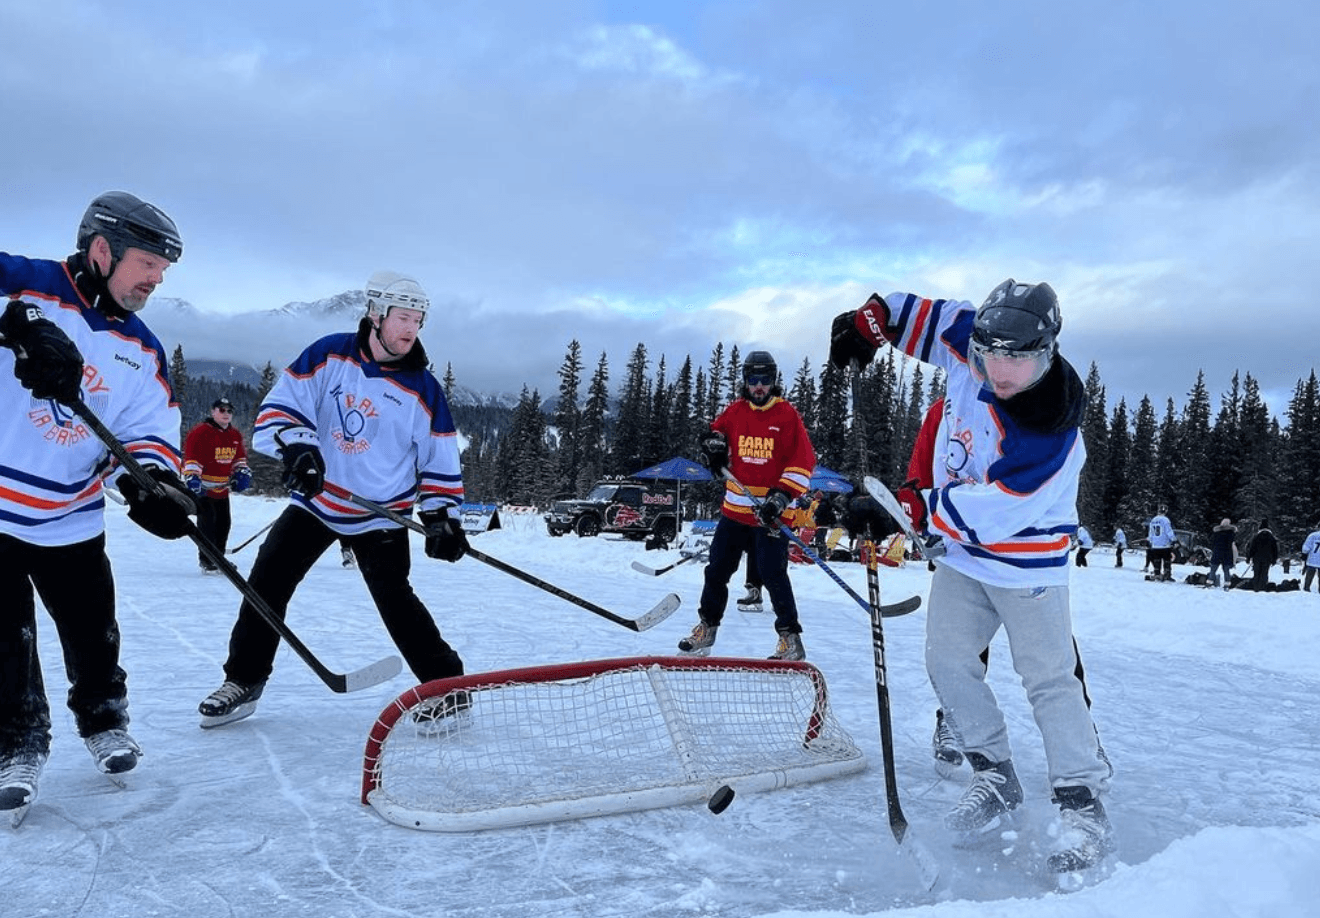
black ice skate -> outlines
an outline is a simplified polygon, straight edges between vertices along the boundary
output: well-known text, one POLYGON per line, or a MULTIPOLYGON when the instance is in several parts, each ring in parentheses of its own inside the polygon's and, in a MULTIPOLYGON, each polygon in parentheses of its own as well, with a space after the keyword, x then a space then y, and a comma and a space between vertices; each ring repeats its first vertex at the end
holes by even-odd
POLYGON ((222 726, 245 718, 253 714, 264 689, 264 682, 253 685, 246 685, 226 680, 223 685, 199 704, 199 712, 202 716, 200 726, 205 729, 222 726))
POLYGON ((700 619, 690 635, 678 641, 678 648, 681 653, 697 656, 708 656, 715 642, 718 625, 709 625, 700 619))
POLYGON ((994 830, 1023 800, 1023 792, 1010 759, 995 764, 980 753, 968 752, 965 757, 974 770, 971 782, 959 802, 945 817, 945 826, 952 831, 972 836, 994 830))
POLYGON ((1047 868, 1054 874, 1064 874, 1088 870, 1099 865, 1105 857, 1116 850, 1112 826, 1100 800, 1085 786, 1055 788, 1053 800, 1060 807, 1057 822, 1051 828, 1051 834, 1055 836, 1056 850, 1047 857, 1047 868))

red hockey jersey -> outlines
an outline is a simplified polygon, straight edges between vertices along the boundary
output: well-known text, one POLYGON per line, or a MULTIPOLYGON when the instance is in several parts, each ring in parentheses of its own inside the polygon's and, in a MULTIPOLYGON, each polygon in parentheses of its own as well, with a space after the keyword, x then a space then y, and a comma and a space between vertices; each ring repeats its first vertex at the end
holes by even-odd
POLYGON ((185 477, 195 475, 201 478, 204 496, 212 498, 224 498, 228 496, 231 476, 235 471, 248 465, 242 435, 233 425, 223 429, 209 418, 190 430, 185 440, 183 473, 185 477))
MULTIPOLYGON (((757 406, 745 399, 739 399, 730 404, 712 424, 711 428, 724 434, 728 442, 730 472, 757 497, 764 496, 771 488, 782 490, 794 499, 806 492, 815 466, 815 453, 800 415, 790 403, 779 397, 771 397, 764 406, 757 406)), ((722 512, 725 516, 748 525, 758 525, 753 502, 730 483, 726 486, 722 512)))

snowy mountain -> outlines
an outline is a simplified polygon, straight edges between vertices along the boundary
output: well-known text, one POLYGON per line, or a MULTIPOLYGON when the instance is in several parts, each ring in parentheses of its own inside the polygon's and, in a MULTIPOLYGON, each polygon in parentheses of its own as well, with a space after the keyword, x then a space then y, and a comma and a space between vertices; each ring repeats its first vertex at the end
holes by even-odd
MULTIPOLYGON (((267 361, 280 369, 319 336, 354 329, 365 310, 365 294, 359 289, 317 300, 289 302, 279 307, 223 315, 200 310, 184 299, 155 296, 142 316, 161 340, 168 356, 181 344, 190 370, 195 376, 255 383, 267 361)), ((521 382, 509 379, 518 389, 495 392, 474 390, 457 378, 452 402, 463 405, 493 404, 511 408, 518 404, 521 382)), ((434 367, 436 375, 443 378, 449 355, 428 343, 436 336, 428 329, 423 331, 423 342, 437 362, 434 367)))

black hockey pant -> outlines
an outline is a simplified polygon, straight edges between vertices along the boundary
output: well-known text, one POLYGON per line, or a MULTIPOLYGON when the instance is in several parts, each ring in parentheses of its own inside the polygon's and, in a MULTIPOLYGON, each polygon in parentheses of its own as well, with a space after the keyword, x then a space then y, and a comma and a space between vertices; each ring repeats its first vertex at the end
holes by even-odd
MULTIPOLYGON (((463 674, 463 662, 455 650, 445 641, 430 614, 411 587, 408 530, 398 527, 345 537, 357 558, 358 568, 390 636, 419 683, 463 674)), ((310 513, 298 506, 289 506, 279 517, 260 548, 248 582, 282 620, 296 588, 320 556, 341 538, 310 513)), ((224 671, 228 680, 244 684, 264 682, 271 674, 280 637, 245 600, 232 631, 224 671)), ((349 627, 350 610, 320 610, 336 615, 349 627)))
POLYGON ((0 754, 21 751, 49 752, 51 719, 38 653, 34 588, 54 623, 61 642, 69 687, 67 703, 74 715, 80 737, 111 729, 128 726, 126 674, 119 665, 120 635, 115 616, 114 584, 103 535, 67 546, 36 546, 7 535, 0 535, 0 710, 0 754))

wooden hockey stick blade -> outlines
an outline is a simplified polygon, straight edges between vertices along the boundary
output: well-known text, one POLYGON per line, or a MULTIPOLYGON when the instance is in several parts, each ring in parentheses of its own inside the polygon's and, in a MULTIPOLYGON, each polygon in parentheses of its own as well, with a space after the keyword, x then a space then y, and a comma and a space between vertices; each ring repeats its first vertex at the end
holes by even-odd
MULTIPOLYGON (((618 615, 590 601, 571 593, 521 569, 469 546, 465 554, 481 562, 633 631, 645 630, 664 620, 676 610, 682 601, 676 594, 670 593, 659 604, 637 619, 629 619, 618 615)), ((422 535, 426 535, 426 527, 409 516, 405 516, 381 504, 354 494, 347 494, 349 501, 374 512, 422 535)))
MULTIPOLYGON (((402 661, 396 656, 390 656, 352 673, 342 674, 328 669, 271 608, 216 546, 199 531, 193 522, 185 517, 186 525, 185 534, 195 543, 199 550, 239 591, 257 613, 297 654, 329 688, 338 693, 355 691, 375 685, 394 677, 401 671, 402 661)), ((145 492, 163 494, 163 486, 153 478, 85 402, 80 399, 69 406, 84 422, 115 457, 123 468, 145 492)))

